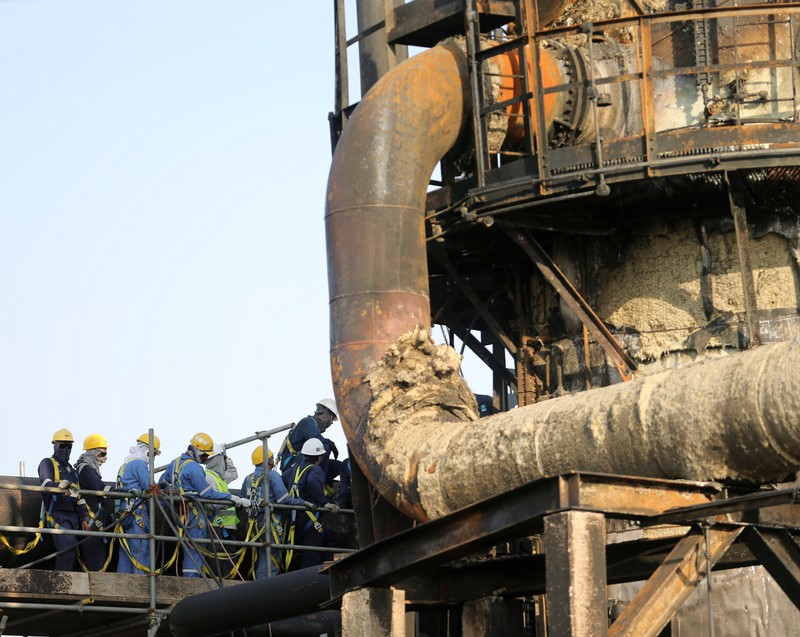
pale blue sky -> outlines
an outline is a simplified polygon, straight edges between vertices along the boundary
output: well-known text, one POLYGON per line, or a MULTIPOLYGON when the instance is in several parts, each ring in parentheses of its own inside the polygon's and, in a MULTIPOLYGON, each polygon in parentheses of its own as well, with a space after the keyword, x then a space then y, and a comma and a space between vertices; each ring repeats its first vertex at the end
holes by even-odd
MULTIPOLYGON (((179 454, 196 431, 206 431, 217 441, 232 441, 309 415, 317 399, 332 395, 328 356, 328 300, 323 215, 330 150, 328 115, 334 101, 332 2, 169 0, 0 0, 0 300, 0 422, 5 433, 0 475, 18 475, 21 460, 29 477, 51 449, 52 432, 66 426, 80 443, 90 433, 104 433, 111 447, 103 477, 110 480, 136 437, 152 425, 162 440, 163 461, 179 454)), ((232 453, 242 476, 250 471, 250 445, 232 453)), ((344 452, 340 425, 328 432, 344 452)), ((357 100, 357 69, 353 69, 352 100, 357 100)), ((354 35, 350 11, 348 37, 354 35)))
MULTIPOLYGON (((298 4, 265 1, 109 1, 21 0, 0 2, 0 176, 0 421, 6 433, 0 475, 18 475, 20 460, 32 476, 40 459, 51 452, 50 437, 57 428, 68 427, 81 442, 88 433, 104 433, 112 448, 103 476, 110 480, 134 439, 152 425, 161 437, 166 459, 179 453, 198 429, 228 441, 310 414, 316 399, 332 394, 328 360, 328 309, 323 213, 330 149, 327 115, 333 104, 332 2, 298 4)), ((249 471, 249 448, 233 456, 242 470, 249 471)))

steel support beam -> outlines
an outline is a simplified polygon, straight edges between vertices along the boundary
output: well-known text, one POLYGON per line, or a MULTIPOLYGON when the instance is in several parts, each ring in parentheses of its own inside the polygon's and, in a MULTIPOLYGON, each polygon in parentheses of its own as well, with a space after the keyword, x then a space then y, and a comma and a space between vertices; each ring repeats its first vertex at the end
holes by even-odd
POLYGON ((721 495, 713 486, 683 482, 679 484, 670 481, 584 474, 569 474, 536 481, 430 521, 376 543, 333 563, 327 570, 330 576, 332 598, 337 598, 348 591, 367 586, 382 587, 390 586, 420 573, 504 541, 541 531, 543 516, 570 509, 603 510, 612 515, 637 519, 662 513, 668 509, 705 502, 721 495))
MULTIPOLYGON (((545 557, 542 553, 522 556, 482 560, 471 564, 456 563, 437 570, 428 569, 415 576, 399 582, 397 586, 405 591, 407 602, 416 609, 430 605, 457 604, 480 597, 499 595, 506 597, 520 597, 545 593, 545 557)), ((663 562, 680 538, 665 538, 654 540, 636 540, 606 545, 607 584, 612 585, 647 580, 663 562)), ((748 546, 741 542, 733 545, 715 566, 715 571, 757 566, 760 562, 748 546)))
POLYGON ((656 637, 672 618, 676 612, 742 532, 743 527, 725 527, 720 525, 709 529, 707 545, 702 529, 694 528, 680 540, 664 561, 608 630, 608 637, 656 637), (707 553, 710 557, 710 564, 706 557, 707 553))
POLYGON ((731 211, 734 221, 742 283, 742 287, 748 331, 749 348, 761 345, 757 299, 750 255, 750 240, 746 214, 744 186, 741 178, 735 173, 726 172, 724 174, 731 211))
POLYGON ((517 378, 506 366, 473 335, 468 328, 455 318, 451 312, 446 312, 443 317, 443 321, 470 349, 479 359, 491 369, 494 374, 502 376, 503 380, 516 389, 517 385, 517 378))
POLYGON ((617 369, 623 381, 630 381, 637 367, 635 363, 619 344, 590 306, 537 241, 527 233, 522 230, 503 224, 504 229, 510 238, 518 244, 560 296, 586 327, 603 349, 617 369))
POLYGON ((751 526, 744 536, 745 542, 792 602, 800 609, 800 548, 794 538, 786 530, 766 529, 759 529, 751 526))
POLYGON ((498 322, 472 288, 467 279, 461 274, 443 249, 434 242, 428 242, 428 251, 444 268, 486 324, 488 328, 494 335, 512 355, 516 355, 517 348, 514 342, 505 332, 498 322))
POLYGON ((544 531, 548 633, 549 637, 606 637, 608 633, 608 623, 606 581, 606 540, 605 517, 602 513, 579 511, 567 511, 544 517, 544 531))

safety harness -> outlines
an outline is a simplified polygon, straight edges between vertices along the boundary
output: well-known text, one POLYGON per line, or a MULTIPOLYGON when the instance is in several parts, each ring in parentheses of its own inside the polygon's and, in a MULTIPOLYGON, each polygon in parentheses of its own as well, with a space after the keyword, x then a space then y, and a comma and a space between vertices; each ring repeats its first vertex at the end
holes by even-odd
MULTIPOLYGON (((299 483, 304 474, 313 466, 309 464, 302 468, 298 466, 295 472, 294 480, 289 491, 289 496, 300 498, 299 483)), ((296 518, 297 510, 292 510, 290 518, 291 520, 288 530, 287 540, 286 543, 290 545, 294 544, 296 533, 296 518)), ((323 527, 316 514, 311 511, 304 511, 310 520, 303 527, 304 531, 310 523, 314 528, 320 535, 324 531, 323 527)), ((284 568, 287 572, 290 566, 294 553, 294 549, 286 549, 284 557, 284 568)))
POLYGON ((280 464, 281 471, 285 471, 292 463, 297 456, 299 454, 292 444, 290 438, 291 431, 290 433, 286 435, 278 453, 278 457, 280 464), (285 453, 288 451, 288 455, 285 453))
MULTIPOLYGON (((52 515, 52 510, 58 495, 51 493, 50 502, 46 510, 45 510, 43 501, 42 506, 40 519, 46 523, 49 528, 58 529, 62 528, 55 520, 52 515)), ((54 472, 54 482, 56 485, 61 482, 60 469, 55 458, 50 457, 54 472)), ((73 482, 69 482, 68 487, 70 491, 78 492, 80 486, 73 482)), ((86 503, 84 499, 77 499, 78 506, 82 504, 86 507, 86 503)))
MULTIPOLYGON (((256 524, 256 535, 252 541, 254 541, 264 535, 266 530, 265 526, 258 525, 257 520, 257 512, 262 508, 268 508, 270 513, 270 526, 273 545, 283 543, 285 530, 279 513, 274 510, 269 502, 263 497, 261 486, 263 484, 266 473, 262 472, 257 478, 251 479, 248 496, 253 504, 250 510, 251 522, 256 524)), ((271 552, 271 561, 279 571, 283 571, 281 562, 280 551, 273 549, 271 552)), ((253 553, 252 568, 254 571, 257 558, 257 549, 253 548, 253 553)))
MULTIPOLYGON (((125 534, 122 520, 127 516, 131 516, 135 524, 143 530, 145 529, 145 520, 141 513, 141 505, 136 504, 142 498, 126 498, 116 502, 115 511, 117 522, 114 528, 115 533, 125 534)), ((136 569, 147 573, 151 573, 151 568, 138 561, 137 557, 131 549, 126 537, 120 537, 120 549, 124 551, 136 569)), ((177 559, 179 552, 179 543, 176 543, 174 553, 160 569, 155 570, 155 575, 166 571, 177 559)), ((117 491, 125 491, 122 480, 125 469, 128 463, 124 462, 118 471, 116 485, 117 491)), ((179 529, 178 538, 182 537, 182 530, 179 529)), ((109 560, 112 553, 110 549, 109 560)))
MULTIPOLYGON (((93 525, 102 531, 103 524, 100 518, 100 512, 103 508, 102 501, 99 504, 97 513, 94 512, 88 502, 84 498, 83 502, 86 507, 89 516, 91 520, 93 525)), ((89 464, 85 463, 77 466, 76 471, 80 479, 81 471, 89 464)))

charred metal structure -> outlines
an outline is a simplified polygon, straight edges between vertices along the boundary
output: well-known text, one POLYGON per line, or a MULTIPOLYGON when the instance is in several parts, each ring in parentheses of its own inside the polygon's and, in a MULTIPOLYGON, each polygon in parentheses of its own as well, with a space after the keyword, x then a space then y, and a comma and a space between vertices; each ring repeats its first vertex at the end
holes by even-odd
MULTIPOLYGON (((796 634, 800 596, 800 558, 794 475, 800 467, 800 205, 800 127, 797 92, 799 4, 652 0, 534 2, 530 0, 358 0, 358 35, 347 40, 344 0, 336 0, 337 104, 330 120, 334 150, 326 210, 331 308, 331 360, 337 399, 356 468, 354 495, 362 549, 330 566, 331 600, 343 600, 344 634, 368 618, 411 610, 449 610, 447 634, 597 636, 796 634), (492 416, 479 418, 475 399, 460 377, 455 345, 468 348, 492 370, 492 416), (358 44, 361 100, 350 104, 348 50, 358 44), (447 345, 435 346, 429 332, 441 326, 447 345)), ((401 634, 385 620, 373 634, 401 634)))

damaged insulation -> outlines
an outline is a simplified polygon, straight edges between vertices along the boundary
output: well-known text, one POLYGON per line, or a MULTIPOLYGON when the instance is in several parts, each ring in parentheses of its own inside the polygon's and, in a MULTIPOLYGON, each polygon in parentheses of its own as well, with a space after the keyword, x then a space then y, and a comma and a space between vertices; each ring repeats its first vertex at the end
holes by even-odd
MULTIPOLYGON (((708 272, 704 274, 701 248, 693 228, 685 227, 633 237, 627 245, 623 263, 617 266, 599 266, 596 275, 596 288, 592 296, 599 315, 620 330, 634 331, 640 335, 640 346, 635 355, 640 362, 656 360, 670 352, 694 348, 690 338, 692 334, 721 317, 728 317, 728 329, 715 331, 707 345, 711 348, 739 348, 737 325, 744 310, 741 276, 735 236, 732 232, 709 234, 707 247, 711 262, 708 272), (706 299, 701 293, 703 275, 708 279, 709 295, 706 299), (711 315, 706 319, 705 307, 713 309, 711 315)), ((750 249, 758 308, 766 313, 783 311, 794 316, 800 304, 800 277, 786 237, 773 233, 751 238, 750 249)))
POLYGON ((419 328, 400 338, 366 376, 373 398, 363 450, 369 459, 361 458, 378 489, 396 484, 405 486, 397 505, 406 512, 424 511, 426 518, 436 518, 467 505, 543 477, 571 471, 581 471, 693 480, 746 479, 760 481, 776 480, 800 468, 800 426, 800 339, 766 346, 742 354, 672 370, 627 383, 549 400, 478 420, 474 398, 459 372, 459 357, 450 347, 434 345, 425 329, 419 328))

